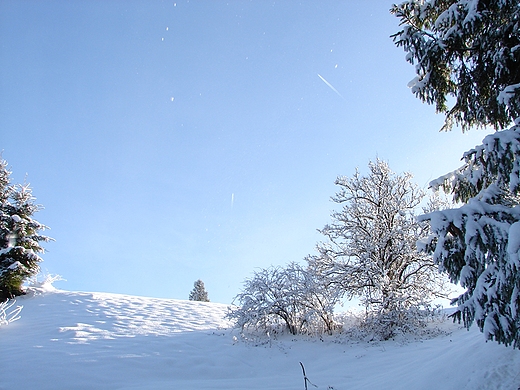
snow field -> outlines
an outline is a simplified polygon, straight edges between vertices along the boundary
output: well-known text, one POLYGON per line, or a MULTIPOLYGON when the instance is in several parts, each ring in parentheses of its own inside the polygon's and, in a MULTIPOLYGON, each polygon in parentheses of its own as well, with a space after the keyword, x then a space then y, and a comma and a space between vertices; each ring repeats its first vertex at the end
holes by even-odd
POLYGON ((520 352, 491 342, 485 344, 482 334, 475 329, 468 331, 448 322, 441 324, 448 333, 428 340, 407 339, 375 343, 350 341, 340 336, 314 338, 283 336, 259 346, 243 340, 237 331, 228 329, 230 324, 223 319, 228 307, 222 304, 138 297, 100 293, 67 292, 56 290, 19 298, 16 304, 24 306, 20 320, 0 328, 0 342, 2 374, 0 380, 0 390, 23 389, 140 389, 305 389, 299 361, 303 362, 309 379, 321 389, 517 389, 520 384, 520 352))

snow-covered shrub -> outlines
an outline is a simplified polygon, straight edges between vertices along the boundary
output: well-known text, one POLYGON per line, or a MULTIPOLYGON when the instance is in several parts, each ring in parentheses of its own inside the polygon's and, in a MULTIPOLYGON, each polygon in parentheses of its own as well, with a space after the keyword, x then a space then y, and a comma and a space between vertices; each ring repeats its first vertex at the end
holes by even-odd
POLYGON ((411 318, 409 313, 429 303, 433 298, 445 295, 444 281, 430 255, 417 252, 416 242, 428 235, 427 224, 418 222, 415 213, 425 194, 412 183, 410 174, 398 175, 392 172, 385 162, 378 160, 369 164, 370 173, 363 177, 357 170, 353 178, 339 177, 335 182, 341 189, 331 200, 343 206, 341 210, 332 213, 332 222, 320 231, 327 239, 317 245, 318 254, 307 257, 310 270, 327 285, 336 287, 347 299, 358 298, 365 308, 367 320, 379 322, 381 337, 391 337, 395 329, 404 329, 411 318))
POLYGON ((325 285, 314 275, 295 263, 291 263, 286 267, 272 267, 255 272, 253 277, 245 280, 243 291, 236 296, 235 300, 239 306, 231 310, 228 314, 228 318, 234 320, 237 327, 243 330, 253 330, 263 332, 275 330, 284 327, 292 334, 304 333, 313 334, 333 331, 335 327, 333 316, 333 309, 338 300, 338 295, 332 289, 325 285))
POLYGON ((386 314, 382 316, 377 313, 371 312, 347 312, 337 316, 335 320, 342 325, 342 334, 347 336, 351 340, 376 341, 383 341, 392 338, 403 338, 407 339, 411 337, 429 338, 443 332, 438 326, 446 320, 446 316, 440 306, 428 305, 424 307, 413 307, 407 310, 386 314), (389 321, 400 325, 398 326, 389 326, 389 321))
POLYGON ((54 282, 66 280, 60 275, 56 275, 45 273, 41 273, 30 278, 26 282, 25 287, 28 294, 36 295, 44 293, 49 292, 55 291, 56 289, 53 285, 54 282))
POLYGON ((18 306, 10 311, 10 309, 15 305, 16 301, 14 300, 8 300, 10 301, 0 302, 0 326, 6 325, 19 319, 20 318, 19 314, 24 306, 18 306))

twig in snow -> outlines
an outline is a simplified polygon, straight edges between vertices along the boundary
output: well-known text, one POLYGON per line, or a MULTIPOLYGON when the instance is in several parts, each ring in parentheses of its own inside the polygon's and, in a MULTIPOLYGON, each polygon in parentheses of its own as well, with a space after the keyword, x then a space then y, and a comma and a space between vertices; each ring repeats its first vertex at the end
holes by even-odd
POLYGON ((302 369, 303 373, 305 388, 305 390, 308 390, 308 386, 307 383, 309 383, 313 386, 317 388, 318 386, 314 384, 307 378, 304 366, 302 362, 300 362, 300 365, 302 369))

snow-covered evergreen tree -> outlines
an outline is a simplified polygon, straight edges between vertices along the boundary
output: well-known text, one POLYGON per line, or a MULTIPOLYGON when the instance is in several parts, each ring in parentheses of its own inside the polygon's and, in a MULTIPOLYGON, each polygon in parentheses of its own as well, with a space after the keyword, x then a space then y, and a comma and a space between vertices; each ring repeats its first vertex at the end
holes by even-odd
POLYGON ((449 129, 455 124, 466 130, 474 126, 492 126, 498 130, 511 126, 511 119, 520 116, 520 3, 516 0, 408 0, 392 7, 392 11, 400 20, 402 29, 392 37, 397 45, 403 47, 407 54, 406 60, 415 65, 417 77, 409 83, 413 93, 423 101, 436 106, 437 111, 446 114, 445 129, 449 129), (451 107, 447 106, 453 101, 451 107))
POLYGON ((38 273, 39 269, 38 265, 42 260, 38 254, 45 252, 40 242, 47 242, 51 239, 39 233, 47 227, 32 218, 33 214, 40 210, 42 206, 36 205, 29 185, 11 185, 10 180, 10 172, 6 161, 0 158, 0 303, 23 293, 22 285, 26 279, 38 273))
POLYGON ((452 282, 458 283, 467 290, 452 302, 459 306, 455 316, 468 327, 475 321, 487 339, 493 339, 500 343, 520 348, 520 208, 519 203, 520 177, 520 126, 515 126, 510 129, 497 132, 486 137, 481 145, 467 152, 464 156, 465 164, 459 169, 432 182, 432 186, 453 193, 455 200, 465 203, 460 208, 434 212, 420 218, 430 222, 434 234, 424 243, 423 248, 434 254, 434 259, 449 276, 452 282))
POLYGON ((417 222, 414 214, 425 194, 412 183, 410 174, 397 175, 390 170, 387 163, 378 160, 369 164, 370 173, 364 177, 357 170, 353 177, 340 177, 335 181, 341 190, 331 199, 342 206, 341 210, 332 213, 332 222, 320 231, 327 239, 317 245, 318 254, 307 258, 311 270, 331 284, 338 286, 347 298, 359 298, 366 309, 367 319, 375 323, 385 323, 381 328, 383 338, 391 337, 395 329, 402 328, 409 319, 408 313, 429 302, 434 297, 443 295, 443 286, 442 279, 430 256, 417 251, 416 242, 427 235, 427 224, 417 222))
POLYGON ((475 321, 487 339, 520 348, 520 207, 519 202, 520 176, 520 2, 510 0, 446 0, 409 0, 393 7, 392 11, 400 18, 403 29, 394 35, 395 43, 407 51, 407 60, 416 65, 417 76, 410 84, 414 93, 422 100, 430 104, 436 104, 437 111, 446 113, 445 129, 456 123, 464 130, 474 127, 491 126, 498 130, 516 124, 507 130, 498 131, 484 139, 483 144, 465 153, 463 167, 431 183, 434 188, 441 187, 464 205, 457 209, 440 211, 425 215, 422 219, 430 222, 434 234, 423 243, 423 248, 434 254, 434 259, 454 282, 458 283, 467 290, 452 303, 459 305, 455 316, 468 327, 475 321), (455 98, 453 106, 448 109, 447 102, 450 96, 455 98))
POLYGON ((199 280, 195 281, 193 290, 190 292, 189 296, 189 300, 194 301, 210 302, 207 291, 206 292, 205 287, 203 281, 199 279, 199 280))

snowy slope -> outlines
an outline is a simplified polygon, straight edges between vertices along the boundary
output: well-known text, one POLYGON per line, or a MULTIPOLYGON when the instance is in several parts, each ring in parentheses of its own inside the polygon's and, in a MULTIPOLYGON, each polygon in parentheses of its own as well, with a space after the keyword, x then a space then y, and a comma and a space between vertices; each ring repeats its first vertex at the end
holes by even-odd
POLYGON ((0 389, 170 389, 305 389, 299 361, 304 362, 309 379, 321 389, 425 389, 517 389, 520 385, 520 352, 491 343, 485 343, 481 334, 475 328, 469 332, 448 323, 452 333, 432 339, 420 341, 373 343, 356 343, 329 337, 322 341, 288 337, 260 346, 235 339, 237 332, 223 328, 229 325, 222 319, 228 307, 221 304, 137 297, 111 294, 56 291, 48 291, 38 295, 17 299, 23 307, 20 320, 0 328, 0 389))

